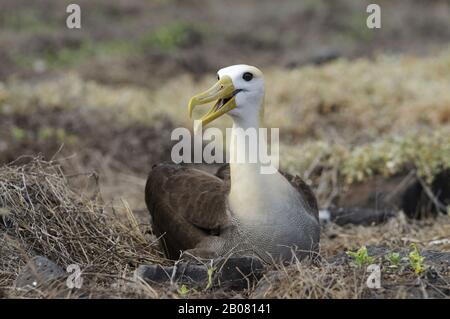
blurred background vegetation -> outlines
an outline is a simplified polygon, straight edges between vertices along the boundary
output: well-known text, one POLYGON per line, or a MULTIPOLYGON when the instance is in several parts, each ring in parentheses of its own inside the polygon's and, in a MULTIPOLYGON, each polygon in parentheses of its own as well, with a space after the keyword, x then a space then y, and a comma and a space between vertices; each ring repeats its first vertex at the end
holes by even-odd
MULTIPOLYGON (((106 198, 126 197, 137 210, 143 210, 142 188, 151 165, 170 158, 170 131, 175 126, 192 126, 186 115, 186 103, 191 96, 213 83, 218 68, 243 62, 258 66, 265 72, 267 80, 266 123, 281 128, 281 163, 283 168, 306 177, 324 202, 328 203, 336 183, 332 181, 337 174, 342 183, 356 183, 375 175, 390 176, 414 168, 428 180, 450 165, 450 92, 450 0, 377 1, 382 10, 382 28, 371 30, 366 27, 366 7, 371 1, 275 1, 262 0, 224 1, 180 0, 130 1, 116 0, 77 1, 82 11, 82 28, 70 30, 65 27, 67 1, 43 0, 0 0, 0 164, 8 163, 23 155, 42 154, 45 158, 68 157, 67 170, 100 172, 106 198), (320 177, 327 176, 326 172, 332 172, 325 183, 320 177)), ((222 127, 229 123, 224 120, 217 123, 222 127)))
POLYGON ((39 73, 68 69, 77 70, 84 78, 106 83, 131 83, 149 87, 161 85, 168 79, 185 73, 200 76, 215 71, 220 67, 245 61, 263 67, 292 67, 313 62, 323 62, 339 56, 350 58, 374 55, 378 53, 400 53, 429 54, 447 45, 450 36, 449 1, 443 0, 378 1, 382 8, 382 29, 373 31, 365 27, 367 1, 340 0, 336 1, 313 0, 301 1, 286 0, 281 4, 266 0, 245 0, 231 4, 223 1, 181 0, 126 1, 120 0, 77 1, 82 11, 82 30, 70 30, 65 27, 67 1, 42 0, 32 1, 21 0, 15 1, 2 0, 0 16, 0 56, 2 61, 0 79, 4 80, 12 75, 27 77, 39 73))

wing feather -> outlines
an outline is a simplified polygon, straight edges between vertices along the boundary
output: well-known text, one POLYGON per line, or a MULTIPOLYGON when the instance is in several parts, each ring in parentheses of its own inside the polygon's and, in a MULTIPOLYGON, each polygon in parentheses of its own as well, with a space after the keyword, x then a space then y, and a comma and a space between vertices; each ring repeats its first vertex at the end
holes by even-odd
POLYGON ((226 206, 226 195, 229 190, 229 183, 215 176, 196 169, 174 164, 161 164, 154 167, 149 175, 146 186, 146 203, 152 217, 152 222, 156 236, 162 236, 166 253, 173 258, 178 258, 180 250, 193 249, 203 239, 207 236, 217 234, 221 228, 226 226, 229 220, 229 216, 226 206))

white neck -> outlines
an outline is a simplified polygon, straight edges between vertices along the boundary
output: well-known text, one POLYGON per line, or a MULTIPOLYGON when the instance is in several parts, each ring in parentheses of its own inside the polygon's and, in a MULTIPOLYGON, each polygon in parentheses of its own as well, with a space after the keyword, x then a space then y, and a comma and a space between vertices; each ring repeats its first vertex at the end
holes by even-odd
POLYGON ((262 174, 261 171, 262 164, 258 155, 256 161, 248 162, 250 152, 254 152, 247 140, 237 137, 243 130, 252 129, 256 129, 258 147, 256 152, 259 152, 260 143, 267 143, 264 136, 259 137, 259 114, 255 114, 250 117, 248 113, 245 118, 241 117, 234 117, 230 146, 230 171, 231 187, 228 202, 234 215, 241 219, 253 220, 262 218, 266 214, 276 211, 280 204, 284 199, 282 193, 286 194, 286 187, 290 187, 277 170, 275 174, 262 174), (245 162, 235 160, 238 153, 245 151, 245 162))
POLYGON ((240 133, 255 129, 257 140, 256 150, 259 151, 259 143, 266 143, 266 142, 263 136, 260 141, 259 130, 260 124, 257 116, 249 116, 245 118, 234 118, 233 123, 230 146, 230 175, 236 177, 241 175, 241 173, 255 173, 256 171, 261 165, 259 156, 256 156, 256 162, 249 163, 250 155, 256 155, 251 153, 250 147, 256 145, 250 145, 247 140, 242 144, 243 140, 240 133), (237 163, 238 156, 245 157, 245 163, 241 162, 237 163))

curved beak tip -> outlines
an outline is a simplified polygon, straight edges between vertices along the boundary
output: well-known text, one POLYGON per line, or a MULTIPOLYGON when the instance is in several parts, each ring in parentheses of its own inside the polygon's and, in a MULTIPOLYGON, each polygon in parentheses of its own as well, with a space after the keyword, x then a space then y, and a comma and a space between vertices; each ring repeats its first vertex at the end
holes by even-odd
MULTIPOLYGON (((188 107, 189 118, 192 119, 192 114, 194 109, 197 105, 201 105, 210 102, 228 97, 230 97, 234 89, 232 81, 229 77, 224 77, 218 81, 215 85, 206 91, 191 98, 189 102, 188 107)), ((218 102, 200 119, 204 124, 208 123, 227 112, 235 107, 235 103, 234 98, 231 98, 227 104, 223 105, 220 110, 216 107, 218 102)))
POLYGON ((193 99, 191 99, 188 105, 188 112, 190 120, 192 118, 193 108, 193 99))

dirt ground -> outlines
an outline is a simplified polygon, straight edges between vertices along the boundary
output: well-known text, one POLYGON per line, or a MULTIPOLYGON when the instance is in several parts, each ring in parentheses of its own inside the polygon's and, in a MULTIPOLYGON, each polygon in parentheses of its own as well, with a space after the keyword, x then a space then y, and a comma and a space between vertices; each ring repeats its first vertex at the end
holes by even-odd
MULTIPOLYGON (((337 208, 350 203, 375 203, 373 194, 394 187, 407 176, 414 176, 424 184, 423 189, 435 191, 433 183, 450 165, 450 2, 445 0, 378 1, 382 9, 382 28, 376 31, 365 28, 367 1, 286 1, 281 5, 271 1, 250 0, 235 2, 190 0, 126 1, 115 0, 77 1, 82 9, 82 30, 68 30, 65 26, 65 3, 53 0, 25 1, 0 0, 0 242, 0 298, 22 297, 43 298, 70 297, 201 298, 207 297, 278 298, 448 298, 450 294, 450 261, 444 253, 450 253, 450 221, 443 208, 438 215, 435 205, 424 206, 427 212, 421 220, 412 220, 398 207, 393 211, 394 217, 380 224, 362 225, 338 225, 332 222, 323 225, 319 263, 298 262, 290 266, 267 266, 264 277, 241 291, 229 291, 216 287, 183 287, 177 283, 162 286, 134 281, 133 272, 139 265, 153 263, 170 264, 162 255, 152 232, 143 193, 147 175, 153 164, 170 160, 172 130, 177 127, 192 127, 186 111, 189 98, 214 83, 216 70, 224 66, 239 63, 253 64, 261 68, 267 80, 266 120, 267 126, 280 128, 280 155, 282 170, 302 176, 312 187, 323 209, 337 208), (37 255, 46 257, 63 268, 72 263, 80 264, 86 274, 84 289, 68 290, 57 282, 30 290, 17 289, 17 279, 29 259, 37 255), (381 265, 383 289, 368 289, 366 283, 368 261, 381 265)), ((437 193, 420 196, 441 200, 450 207, 441 195, 447 179, 437 193)), ((228 120, 216 122, 221 129, 230 124, 228 120)), ((217 167, 201 166, 212 172, 217 167)))

